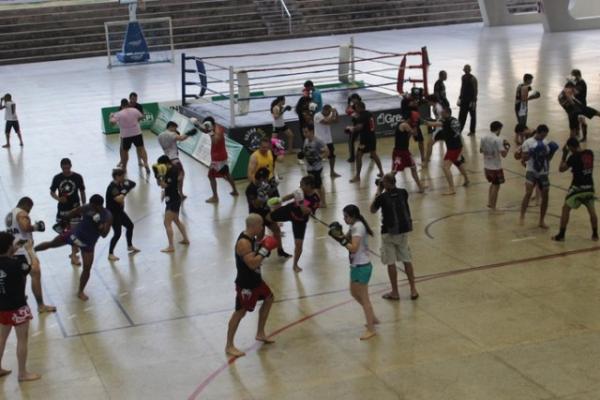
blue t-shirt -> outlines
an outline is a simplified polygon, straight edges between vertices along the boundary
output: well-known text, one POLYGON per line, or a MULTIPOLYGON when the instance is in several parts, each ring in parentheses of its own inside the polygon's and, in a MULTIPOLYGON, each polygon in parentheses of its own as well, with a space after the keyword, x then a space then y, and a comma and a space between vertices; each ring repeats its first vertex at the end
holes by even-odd
POLYGON ((100 236, 99 225, 108 221, 112 214, 107 209, 103 208, 101 212, 94 210, 91 205, 84 205, 82 208, 82 221, 75 227, 75 231, 73 233, 79 240, 89 246, 94 246, 100 236), (98 214, 98 217, 94 216, 98 214))
POLYGON ((317 89, 316 88, 312 90, 311 97, 312 101, 317 104, 317 107, 314 112, 316 113, 321 111, 323 106, 323 102, 321 92, 317 89))

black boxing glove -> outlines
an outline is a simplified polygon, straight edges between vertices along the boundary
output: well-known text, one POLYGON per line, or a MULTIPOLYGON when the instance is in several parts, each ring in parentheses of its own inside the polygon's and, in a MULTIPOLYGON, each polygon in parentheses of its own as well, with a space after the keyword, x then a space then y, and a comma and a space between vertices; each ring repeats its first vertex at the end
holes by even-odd
POLYGON ((36 221, 33 225, 33 229, 34 231, 43 232, 45 231, 45 223, 42 221, 36 221))

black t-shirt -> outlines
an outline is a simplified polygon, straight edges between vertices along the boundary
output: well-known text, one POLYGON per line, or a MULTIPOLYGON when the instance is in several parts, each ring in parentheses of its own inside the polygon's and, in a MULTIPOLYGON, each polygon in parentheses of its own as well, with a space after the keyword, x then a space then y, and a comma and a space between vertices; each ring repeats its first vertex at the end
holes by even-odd
POLYGON ((412 231, 412 222, 408 200, 408 193, 405 189, 395 188, 390 190, 386 190, 375 199, 373 205, 376 210, 381 208, 382 212, 382 222, 381 233, 392 234, 399 234, 412 231))
POLYGON ((141 104, 137 103, 136 103, 134 107, 136 109, 143 115, 144 115, 144 113, 143 106, 141 104))
POLYGON ((84 182, 82 176, 77 173, 73 172, 68 176, 66 176, 62 173, 55 175, 52 182, 50 190, 55 193, 58 189, 58 195, 62 197, 67 197, 67 201, 64 203, 58 202, 58 211, 69 211, 80 206, 79 190, 85 190, 84 182))
POLYGON ((448 107, 449 103, 446 94, 446 88, 443 80, 440 79, 435 82, 434 87, 434 93, 438 102, 444 106, 448 107))
POLYGON ((106 208, 114 214, 120 212, 124 210, 124 205, 117 202, 114 198, 122 194, 127 194, 129 190, 136 186, 135 182, 126 179, 122 184, 118 184, 113 181, 108 185, 106 192, 106 208))
MULTIPOLYGON (((308 208, 313 215, 320 206, 320 198, 316 192, 312 193, 314 194, 306 195, 304 197, 303 205, 308 208)), ((299 206, 295 206, 291 208, 291 217, 293 221, 302 222, 307 222, 309 218, 309 215, 304 215, 301 208, 299 206)))
POLYGON ((271 197, 276 197, 271 195, 272 189, 270 184, 267 182, 262 182, 257 185, 256 183, 250 182, 246 189, 245 193, 248 204, 249 213, 258 213, 259 215, 263 215, 269 211, 269 207, 267 205, 267 200, 271 197), (257 198, 262 205, 263 206, 256 207, 254 204, 257 198))
POLYGON ((468 105, 467 103, 475 99, 476 93, 475 87, 476 79, 473 75, 469 74, 464 74, 462 77, 462 84, 460 94, 461 101, 461 105, 468 105))
POLYGON ((573 154, 569 157, 566 163, 571 169, 573 176, 571 186, 573 186, 593 190, 594 185, 593 182, 593 171, 594 155, 591 150, 583 150, 583 151, 573 154))
POLYGON ((395 144, 394 148, 400 150, 408 150, 410 138, 411 136, 409 132, 401 131, 401 127, 403 123, 402 121, 397 127, 395 131, 395 144))
POLYGON ((575 87, 576 91, 575 98, 584 106, 588 105, 587 104, 587 86, 586 82, 582 79, 583 80, 579 80, 575 83, 575 87))
POLYGON ((179 172, 177 168, 171 166, 168 170, 165 176, 164 180, 167 185, 164 190, 165 190, 165 203, 173 203, 181 201, 178 189, 178 178, 179 172))
MULTIPOLYGON (((235 282, 240 288, 247 289, 253 289, 261 285, 262 279, 259 268, 252 270, 244 261, 242 256, 238 254, 234 249, 237 274, 235 282)), ((236 242, 236 248, 237 246, 237 242, 241 240, 247 240, 251 243, 251 247, 254 252, 256 249, 256 244, 254 239, 242 232, 239 236, 236 242)))
POLYGON ((27 305, 26 296, 26 277, 32 266, 13 257, 6 257, 2 256, 0 259, 0 311, 5 311, 16 310, 23 306, 27 305))
POLYGON ((361 125, 361 128, 359 132, 361 142, 367 142, 372 139, 375 134, 375 122, 371 112, 365 110, 359 113, 356 118, 354 122, 355 125, 361 125))
POLYGON ((463 147, 461 133, 460 124, 457 119, 453 117, 449 117, 448 119, 442 121, 443 125, 441 129, 435 136, 434 140, 444 140, 446 144, 448 150, 460 149, 463 147))

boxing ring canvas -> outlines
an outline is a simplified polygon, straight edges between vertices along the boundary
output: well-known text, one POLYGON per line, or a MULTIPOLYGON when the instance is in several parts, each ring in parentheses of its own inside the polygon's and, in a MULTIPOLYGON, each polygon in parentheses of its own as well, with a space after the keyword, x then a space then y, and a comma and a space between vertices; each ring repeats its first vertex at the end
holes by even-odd
POLYGON ((359 94, 376 120, 376 135, 388 135, 393 133, 400 120, 400 96, 405 90, 405 83, 422 86, 427 94, 427 73, 429 65, 427 49, 404 53, 389 53, 355 46, 353 40, 349 44, 307 49, 297 49, 271 53, 256 53, 202 58, 182 54, 182 103, 180 110, 184 115, 201 119, 211 116, 226 129, 228 136, 251 150, 255 148, 262 137, 272 133, 271 102, 278 96, 285 96, 286 104, 293 108, 285 114, 286 125, 294 132, 295 147, 302 145, 298 117, 293 109, 301 96, 304 82, 311 79, 322 94, 323 104, 329 104, 338 110, 340 121, 332 126, 332 135, 335 143, 347 141, 343 127, 352 124, 351 118, 343 112, 347 106, 347 98, 353 93, 359 94), (219 64, 220 60, 225 58, 241 59, 249 58, 258 64, 233 67, 219 64), (281 62, 260 63, 262 57, 272 57, 276 53, 281 62))

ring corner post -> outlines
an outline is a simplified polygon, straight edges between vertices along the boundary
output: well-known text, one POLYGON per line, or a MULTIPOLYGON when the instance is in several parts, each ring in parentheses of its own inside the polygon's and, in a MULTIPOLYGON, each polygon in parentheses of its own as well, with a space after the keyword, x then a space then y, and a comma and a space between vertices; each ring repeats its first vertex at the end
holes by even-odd
POLYGON ((182 89, 181 87, 182 92, 181 105, 184 106, 186 105, 186 54, 185 52, 181 54, 181 81, 182 89))
POLYGON ((355 80, 355 64, 354 43, 354 38, 352 35, 350 38, 350 62, 351 78, 351 82, 353 83, 357 82, 355 80))
POLYGON ((231 128, 235 127, 235 117, 236 113, 235 106, 235 97, 234 89, 235 91, 234 82, 234 70, 233 66, 229 66, 229 95, 230 117, 230 122, 231 128))

